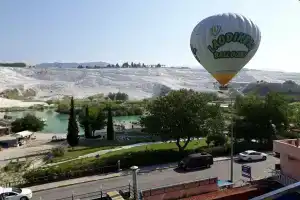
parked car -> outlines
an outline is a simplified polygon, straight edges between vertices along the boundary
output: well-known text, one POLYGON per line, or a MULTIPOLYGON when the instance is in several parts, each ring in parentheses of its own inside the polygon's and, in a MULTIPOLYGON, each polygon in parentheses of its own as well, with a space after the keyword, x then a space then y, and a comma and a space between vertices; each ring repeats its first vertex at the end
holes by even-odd
POLYGON ((196 154, 191 154, 186 157, 178 163, 178 168, 184 169, 185 170, 201 168, 205 167, 209 168, 212 164, 213 166, 213 159, 212 155, 211 155, 207 153, 194 153, 196 154))
POLYGON ((248 151, 245 151, 241 153, 239 153, 239 159, 245 161, 249 161, 262 160, 266 160, 267 158, 267 154, 251 150, 246 150, 248 151))
POLYGON ((0 195, 2 199, 9 200, 28 200, 32 198, 32 191, 30 189, 26 188, 15 188, 17 187, 10 188, 6 188, 0 187, 0 195))

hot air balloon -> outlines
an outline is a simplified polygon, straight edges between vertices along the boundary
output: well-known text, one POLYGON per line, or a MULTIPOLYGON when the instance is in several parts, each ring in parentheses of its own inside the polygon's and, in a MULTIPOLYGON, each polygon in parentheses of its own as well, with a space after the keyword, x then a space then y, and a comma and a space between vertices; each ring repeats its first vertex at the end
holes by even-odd
POLYGON ((249 19, 241 15, 232 13, 225 13, 223 14, 214 15, 207 18, 198 23, 192 32, 190 40, 190 44, 191 50, 194 56, 199 63, 220 83, 221 87, 226 87, 227 85, 232 79, 251 59, 255 54, 260 44, 261 34, 258 26, 249 19))

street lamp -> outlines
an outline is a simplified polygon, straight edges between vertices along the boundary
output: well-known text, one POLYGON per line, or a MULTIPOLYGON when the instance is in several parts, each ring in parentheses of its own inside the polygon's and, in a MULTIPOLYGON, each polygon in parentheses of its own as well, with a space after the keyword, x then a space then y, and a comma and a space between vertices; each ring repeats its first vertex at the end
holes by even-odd
MULTIPOLYGON (((230 171, 230 180, 233 184, 233 164, 234 160, 233 155, 234 154, 233 147, 234 149, 233 143, 234 145, 233 140, 233 133, 234 129, 233 122, 233 115, 231 118, 231 126, 230 143, 231 150, 230 155, 230 166, 231 164, 230 171)), ((222 88, 221 87, 219 91, 217 92, 223 94, 227 95, 226 94, 226 92, 230 99, 230 104, 232 107, 233 103, 232 96, 234 92, 240 94, 241 96, 245 96, 243 94, 238 91, 233 89, 234 88, 229 88, 235 90, 233 91, 229 91, 227 87, 225 88, 227 89, 222 88)))

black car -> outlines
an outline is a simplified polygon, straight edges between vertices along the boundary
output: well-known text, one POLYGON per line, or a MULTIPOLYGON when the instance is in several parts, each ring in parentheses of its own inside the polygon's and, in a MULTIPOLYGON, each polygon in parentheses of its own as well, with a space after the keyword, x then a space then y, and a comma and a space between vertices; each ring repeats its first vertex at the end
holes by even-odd
POLYGON ((191 154, 186 157, 178 163, 178 168, 184 169, 185 170, 201 168, 207 167, 208 169, 212 164, 213 166, 213 159, 212 155, 211 155, 207 153, 194 153, 196 154, 191 154))

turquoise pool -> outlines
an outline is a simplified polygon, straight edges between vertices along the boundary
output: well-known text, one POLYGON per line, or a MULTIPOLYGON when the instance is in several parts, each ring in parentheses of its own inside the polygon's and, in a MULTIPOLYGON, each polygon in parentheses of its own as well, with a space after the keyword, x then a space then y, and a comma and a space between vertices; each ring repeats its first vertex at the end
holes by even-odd
MULTIPOLYGON (((67 129, 68 119, 68 115, 64 114, 59 114, 52 110, 49 110, 45 111, 27 111, 13 112, 9 112, 6 114, 10 116, 14 119, 19 118, 17 117, 22 117, 29 113, 34 115, 40 118, 42 118, 46 120, 46 125, 43 131, 43 132, 48 133, 66 133, 67 129)), ((113 118, 115 119, 113 120, 122 122, 124 121, 127 122, 134 122, 139 120, 141 116, 118 116, 113 118)), ((80 131, 81 135, 83 133, 83 129, 81 128, 80 127, 80 131)))

